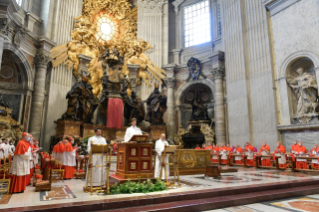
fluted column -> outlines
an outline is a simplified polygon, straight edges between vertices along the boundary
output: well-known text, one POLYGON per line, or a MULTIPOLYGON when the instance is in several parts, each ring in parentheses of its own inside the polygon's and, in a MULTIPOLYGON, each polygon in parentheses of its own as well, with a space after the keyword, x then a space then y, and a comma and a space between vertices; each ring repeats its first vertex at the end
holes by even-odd
POLYGON ((226 137, 225 118, 224 97, 223 79, 225 75, 225 69, 223 68, 215 68, 212 73, 214 76, 215 88, 215 92, 214 99, 215 99, 214 110, 215 124, 216 142, 217 144, 226 143, 226 137))
POLYGON ((167 92, 167 138, 168 138, 172 140, 174 139, 175 129, 175 116, 174 112, 175 104, 174 97, 175 79, 173 78, 166 78, 167 92))
POLYGON ((49 61, 50 61, 49 57, 48 57, 44 55, 37 55, 35 59, 36 70, 35 73, 35 78, 34 89, 32 99, 30 118, 29 131, 35 138, 35 139, 39 139, 42 125, 42 117, 44 106, 46 83, 47 66, 49 61))

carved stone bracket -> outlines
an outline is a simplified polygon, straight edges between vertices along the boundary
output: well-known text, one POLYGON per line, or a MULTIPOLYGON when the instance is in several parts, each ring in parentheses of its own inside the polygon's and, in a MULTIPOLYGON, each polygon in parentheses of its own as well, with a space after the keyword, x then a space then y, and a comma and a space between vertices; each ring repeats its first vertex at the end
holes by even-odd
POLYGON ((225 68, 217 68, 213 69, 212 73, 214 77, 214 78, 218 79, 216 78, 221 78, 225 77, 225 68))
POLYGON ((36 55, 35 59, 35 63, 37 67, 40 67, 41 66, 45 68, 47 67, 49 62, 51 61, 50 57, 42 54, 41 55, 37 54, 39 55, 36 55))
POLYGON ((164 4, 167 3, 167 0, 143 0, 143 5, 144 13, 162 13, 162 9, 164 4))

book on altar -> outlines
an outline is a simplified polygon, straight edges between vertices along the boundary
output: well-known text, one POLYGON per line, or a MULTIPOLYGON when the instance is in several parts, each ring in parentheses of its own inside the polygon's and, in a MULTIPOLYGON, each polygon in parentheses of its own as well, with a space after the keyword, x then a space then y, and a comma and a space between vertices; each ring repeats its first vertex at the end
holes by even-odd
POLYGON ((138 143, 147 142, 147 140, 149 136, 147 135, 135 135, 128 141, 131 142, 137 142, 138 143))

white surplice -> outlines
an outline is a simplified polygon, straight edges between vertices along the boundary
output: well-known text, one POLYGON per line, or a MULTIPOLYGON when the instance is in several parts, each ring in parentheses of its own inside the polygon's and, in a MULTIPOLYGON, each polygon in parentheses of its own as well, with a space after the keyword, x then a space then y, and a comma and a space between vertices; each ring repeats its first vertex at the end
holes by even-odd
POLYGON ((76 166, 76 150, 74 149, 73 151, 65 152, 63 152, 63 157, 62 162, 63 166, 76 166))
POLYGON ((0 157, 1 159, 4 158, 4 149, 3 149, 5 145, 4 143, 0 143, 0 157))
POLYGON ((140 128, 131 126, 132 127, 128 127, 125 134, 124 141, 125 142, 129 142, 131 138, 135 135, 143 135, 143 134, 140 128))
MULTIPOLYGON (((92 157, 92 161, 93 165, 92 172, 93 186, 100 186, 104 184, 105 183, 106 175, 106 162, 102 155, 100 154, 94 154, 92 157), (93 167, 96 166, 101 166, 99 165, 103 165, 103 167, 93 167)), ((87 151, 90 155, 91 147, 91 143, 93 140, 93 144, 102 144, 106 145, 107 144, 106 139, 100 136, 94 136, 89 138, 87 147, 87 151)), ((85 178, 89 177, 89 186, 90 184, 90 176, 85 176, 87 177, 85 178)), ((89 171, 85 172, 88 173, 88 172, 89 171)))
POLYGON ((9 144, 5 144, 2 146, 4 153, 4 155, 7 159, 9 156, 9 154, 12 154, 11 148, 9 144))
MULTIPOLYGON (((155 179, 157 177, 159 178, 161 173, 162 155, 163 150, 164 152, 165 146, 169 146, 168 142, 160 139, 156 141, 155 148, 156 154, 157 152, 155 164, 154 175, 155 179)), ((169 155, 166 155, 165 159, 166 167, 167 177, 169 177, 169 164, 168 166, 169 160, 169 155)), ((165 173, 163 169, 162 174, 162 179, 165 179, 165 173)))
MULTIPOLYGON (((314 153, 314 157, 318 157, 319 155, 314 149, 312 152, 313 155, 314 153)), ((312 159, 312 163, 317 164, 319 163, 318 160, 319 159, 312 159)))
POLYGON ((24 154, 15 155, 13 159, 10 171, 13 175, 22 176, 24 176, 30 174, 30 161, 32 157, 31 152, 31 147, 29 147, 27 152, 24 154))

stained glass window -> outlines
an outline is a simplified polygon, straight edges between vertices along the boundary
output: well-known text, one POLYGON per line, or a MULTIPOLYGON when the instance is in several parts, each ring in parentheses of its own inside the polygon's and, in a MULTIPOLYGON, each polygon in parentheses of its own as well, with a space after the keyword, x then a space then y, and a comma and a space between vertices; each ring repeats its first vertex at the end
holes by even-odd
POLYGON ((211 29, 210 22, 209 1, 205 0, 189 6, 188 6, 184 8, 184 35, 185 47, 188 47, 204 43, 211 41, 211 29))

